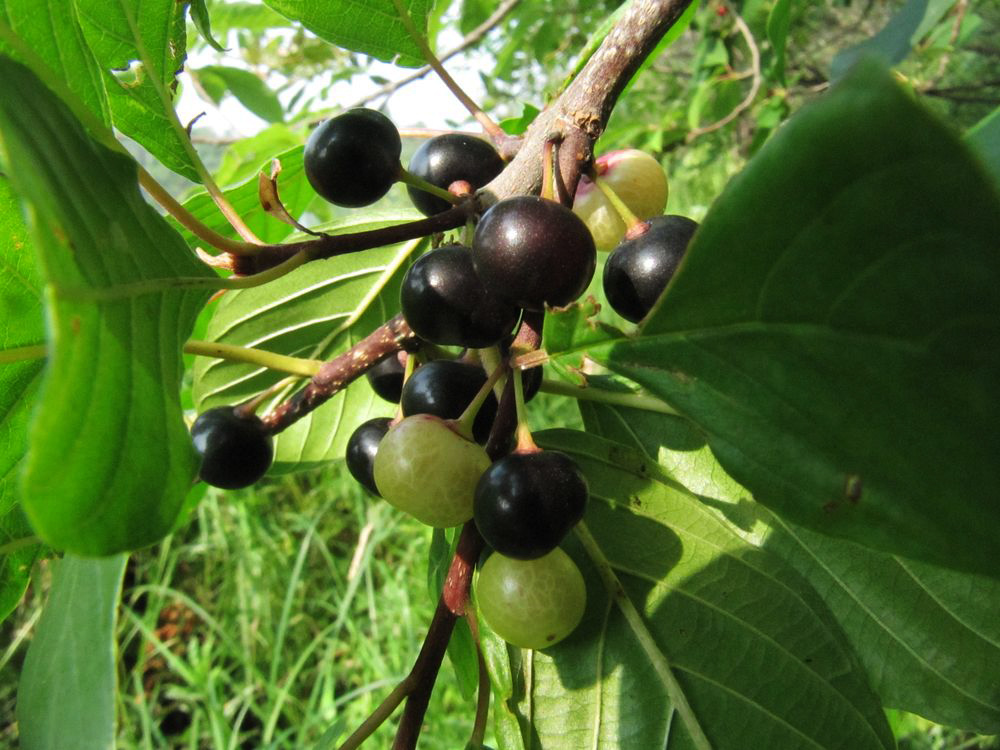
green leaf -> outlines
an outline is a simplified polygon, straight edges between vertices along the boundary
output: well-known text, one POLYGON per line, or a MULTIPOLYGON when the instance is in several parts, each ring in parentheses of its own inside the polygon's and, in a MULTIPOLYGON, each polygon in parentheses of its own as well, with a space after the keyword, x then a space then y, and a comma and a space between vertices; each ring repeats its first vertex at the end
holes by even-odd
MULTIPOLYGON (((281 122, 284 117, 284 110, 275 92, 270 89, 263 80, 249 71, 225 66, 205 66, 190 72, 210 92, 230 92, 246 109, 269 122, 281 122)), ((217 104, 222 97, 211 93, 213 99, 217 104)))
POLYGON ((1000 508, 981 499, 1000 495, 995 452, 1000 430, 1000 350, 983 344, 1000 337, 1000 206, 991 184, 958 141, 906 95, 881 68, 865 64, 816 105, 802 110, 766 145, 711 209, 666 294, 636 337, 589 351, 590 356, 642 385, 699 424, 724 468, 762 503, 794 523, 888 552, 992 576, 999 574, 993 549, 1000 508))
MULTIPOLYGON (((0 0, 0 20, 4 20, 33 53, 57 74, 83 103, 106 125, 111 125, 111 113, 102 73, 84 38, 78 22, 76 3, 63 0, 47 0, 43 3, 33 0, 0 0)), ((15 52, 0 42, 0 50, 17 58, 15 52)))
MULTIPOLYGON (((27 447, 27 427, 44 364, 44 356, 0 364, 0 548, 12 545, 9 551, 0 553, 0 621, 11 612, 23 595, 29 579, 29 568, 39 551, 39 545, 33 543, 23 544, 33 534, 19 506, 18 480, 27 447)), ((44 346, 45 330, 41 294, 41 282, 35 264, 34 250, 22 217, 21 207, 6 178, 0 176, 0 318, 4 323, 0 328, 0 356, 14 354, 15 348, 44 346)))
MULTIPOLYGON (((327 360, 349 348, 395 314, 399 308, 399 286, 412 254, 424 243, 420 240, 312 262, 263 287, 228 292, 220 298, 206 333, 207 339, 232 345, 253 347, 291 356, 327 360)), ((343 458, 348 438, 359 423, 371 417, 391 415, 393 406, 377 397, 366 383, 356 383, 345 389, 327 403, 276 436, 274 472, 297 470, 343 458)), ((282 373, 251 365, 199 357, 194 368, 194 397, 199 410, 244 401, 287 377, 282 373)), ((372 229, 413 219, 412 213, 377 217, 352 217, 326 230, 334 234, 372 229)), ((269 403, 275 403, 291 395, 286 388, 269 403)))
POLYGON ((115 746, 116 673, 115 622, 126 558, 123 554, 109 558, 85 559, 68 555, 55 565, 52 588, 24 662, 18 691, 17 712, 20 746, 24 750, 51 750, 55 748, 101 750, 115 746))
MULTIPOLYGON (((266 4, 287 18, 300 22, 303 26, 331 44, 405 67, 422 67, 426 62, 420 50, 406 31, 392 0, 265 0, 266 4)), ((433 3, 429 0, 402 0, 417 29, 426 35, 429 14, 433 3)))
POLYGON ((978 154, 998 185, 1000 187, 1000 106, 984 118, 966 133, 966 141, 978 154))
POLYGON ((158 86, 170 93, 175 85, 175 76, 183 66, 186 54, 185 4, 169 0, 142 3, 138 0, 75 0, 82 32, 103 74, 115 127, 144 147, 170 169, 197 183, 200 178, 184 142, 184 136, 173 125, 174 116, 158 92, 158 86))
MULTIPOLYGON (((261 171, 270 172, 270 159, 261 164, 263 152, 270 155, 272 146, 285 142, 283 134, 274 130, 285 131, 284 125, 262 131, 258 136, 242 141, 229 150, 241 156, 231 159, 228 152, 220 169, 219 179, 222 184, 235 179, 243 179, 248 173, 254 176, 233 188, 222 193, 247 225, 263 242, 276 243, 285 240, 296 229, 272 217, 261 208, 257 185, 257 173, 261 171)), ((306 178, 302 163, 302 145, 275 156, 281 163, 281 175, 278 179, 278 188, 282 203, 292 216, 301 216, 316 198, 316 193, 306 178)), ((207 192, 202 191, 185 201, 184 206, 193 216, 211 229, 233 239, 240 239, 207 192)), ((171 223, 181 232, 191 247, 202 245, 201 241, 171 219, 171 223)))
POLYGON ((45 278, 51 344, 41 400, 29 433, 30 449, 23 484, 24 509, 40 537, 54 546, 81 554, 104 554, 152 543, 170 531, 198 466, 181 413, 179 393, 182 370, 181 350, 215 276, 197 261, 183 241, 145 201, 138 188, 135 162, 90 140, 66 108, 26 68, 0 56, 0 76, 11 96, 0 98, 0 130, 14 186, 31 207, 31 226, 45 278), (181 276, 193 278, 187 287, 176 285, 181 276))
POLYGON ((212 33, 210 16, 206 4, 206 0, 190 0, 190 10, 191 18, 200 35, 211 47, 220 52, 225 52, 226 48, 215 39, 212 33))
POLYGON ((709 508, 666 476, 648 457, 624 445, 580 432, 556 431, 537 434, 540 445, 570 453, 588 479, 591 495, 585 521, 635 607, 660 659, 669 664, 691 709, 689 716, 678 715, 633 626, 627 622, 574 544, 567 544, 588 580, 588 607, 583 623, 571 637, 549 650, 524 655, 514 674, 524 690, 515 708, 530 721, 538 739, 531 746, 552 749, 590 747, 640 748, 693 746, 686 725, 694 721, 706 733, 712 748, 882 748, 895 746, 880 705, 838 629, 816 594, 782 560, 743 541, 709 508))
POLYGON ((785 55, 787 38, 791 19, 791 0, 777 0, 768 15, 766 30, 774 55, 769 75, 785 85, 785 55))
POLYGON ((861 43, 838 53, 831 65, 831 79, 837 80, 843 77, 852 66, 865 57, 876 57, 887 65, 894 65, 905 59, 911 51, 915 37, 929 11, 929 0, 909 0, 877 34, 861 43))
POLYGON ((1000 609, 1000 582, 994 579, 960 573, 880 553, 796 527, 768 514, 764 519, 773 526, 763 546, 786 560, 809 579, 842 625, 885 705, 903 709, 943 724, 988 734, 1000 733, 1000 620, 995 616, 1000 609))

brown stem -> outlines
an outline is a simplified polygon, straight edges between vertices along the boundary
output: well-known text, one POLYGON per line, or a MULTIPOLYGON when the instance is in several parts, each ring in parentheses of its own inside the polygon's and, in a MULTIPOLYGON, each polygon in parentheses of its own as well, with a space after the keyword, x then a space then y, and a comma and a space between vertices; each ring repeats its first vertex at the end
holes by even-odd
POLYGON ((237 275, 251 275, 276 266, 301 250, 306 250, 311 260, 317 260, 414 239, 462 226, 475 209, 475 201, 471 200, 428 218, 372 230, 339 235, 329 235, 293 243, 261 246, 255 254, 232 257, 232 267, 237 275))
POLYGON ((323 364, 308 385, 287 401, 279 405, 262 419, 266 427, 272 433, 280 432, 312 411, 384 358, 400 350, 415 345, 417 338, 401 315, 396 315, 348 350, 323 364))
POLYGON ((472 572, 485 543, 471 521, 464 526, 432 621, 416 661, 407 679, 414 687, 408 696, 391 750, 414 750, 417 742, 430 696, 457 618, 456 610, 464 612, 467 604, 472 572))

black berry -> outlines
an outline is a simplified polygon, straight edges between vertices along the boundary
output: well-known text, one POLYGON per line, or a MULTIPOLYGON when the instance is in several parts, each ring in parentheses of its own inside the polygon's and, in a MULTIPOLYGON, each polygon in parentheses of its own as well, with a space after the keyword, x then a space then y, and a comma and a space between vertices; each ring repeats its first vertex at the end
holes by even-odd
POLYGON ((480 479, 476 488, 474 503, 474 516, 477 527, 488 544, 503 555, 518 559, 531 559, 543 556, 555 548, 569 531, 583 516, 588 496, 588 485, 573 460, 564 454, 553 450, 530 453, 513 453, 493 463, 480 479))
POLYGON ((375 484, 373 473, 373 465, 379 445, 389 428, 391 420, 387 418, 374 418, 359 425, 352 434, 348 442, 345 455, 347 467, 353 477, 361 484, 375 494, 381 496, 375 484))
POLYGON ((486 288, 475 272, 470 249, 457 245, 451 245, 435 249, 420 257, 407 272, 401 285, 400 299, 403 315, 414 332, 423 339, 439 345, 454 345, 470 348, 484 348, 497 343, 510 332, 517 321, 519 310, 512 305, 499 299, 486 288))
POLYGON ((535 196, 518 196, 496 203, 482 217, 475 231, 473 242, 473 259, 476 269, 483 281, 494 293, 520 307, 532 310, 542 310, 546 306, 564 306, 578 298, 586 288, 594 273, 596 262, 596 252, 592 235, 584 222, 570 210, 558 203, 535 196))
POLYGON ((698 225, 695 221, 682 216, 666 215, 648 220, 649 230, 634 239, 622 242, 610 255, 604 268, 603 287, 609 303, 618 314, 635 323, 645 317, 659 298, 674 274, 698 225))
POLYGON ((202 459, 199 475, 202 480, 211 485, 225 489, 236 489, 250 486, 261 478, 269 468, 273 459, 273 445, 271 436, 258 416, 237 414, 233 407, 219 407, 208 410, 197 417, 190 431, 195 448, 202 459))
MULTIPOLYGON (((408 166, 408 171, 438 187, 447 190, 452 183, 461 180, 468 182, 474 190, 488 183, 502 171, 504 164, 499 155, 490 144, 479 138, 462 134, 445 134, 427 140, 416 150, 408 166)), ((447 201, 409 185, 407 189, 414 206, 422 213, 430 216, 445 210, 451 206, 447 201)))
MULTIPOLYGON (((456 360, 436 360, 419 367, 404 385, 400 403, 404 415, 431 414, 442 419, 456 419, 461 415, 486 381, 487 377, 480 366, 456 360)), ((473 433, 477 442, 484 443, 488 437, 497 409, 497 402, 492 393, 483 404, 473 424, 473 433)))
POLYGON ((365 373, 370 385, 377 395, 383 399, 392 403, 399 403, 404 379, 404 368, 397 355, 393 354, 383 359, 365 373))
POLYGON ((399 177, 400 167, 401 140, 397 129, 389 119, 375 110, 360 108, 351 110, 325 121, 313 130, 306 144, 303 156, 306 176, 317 193, 330 202, 344 207, 357 207, 369 205, 385 195, 399 177))

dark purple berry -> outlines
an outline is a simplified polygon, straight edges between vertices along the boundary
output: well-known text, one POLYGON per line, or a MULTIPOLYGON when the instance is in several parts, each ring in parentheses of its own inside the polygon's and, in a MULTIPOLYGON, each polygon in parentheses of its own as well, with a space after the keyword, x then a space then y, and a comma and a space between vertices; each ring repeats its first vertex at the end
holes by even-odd
POLYGON ((449 245, 432 250, 419 258, 408 271, 402 282, 400 299, 403 315, 413 331, 422 339, 441 345, 454 345, 469 348, 484 348, 497 343, 511 331, 518 319, 519 309, 499 299, 484 286, 475 271, 470 250, 460 245, 449 245))
POLYGON ((313 130, 306 144, 303 156, 305 173, 314 190, 327 201, 343 207, 357 207, 369 205, 385 195, 400 175, 401 140, 395 125, 384 115, 374 110, 357 108, 325 121, 313 130))
POLYGON ((473 240, 473 261, 480 278, 494 293, 520 307, 531 310, 567 305, 577 299, 589 284, 596 266, 596 252, 592 235, 584 222, 569 209, 556 202, 535 196, 517 196, 499 202, 486 211, 478 223, 473 240))
POLYGON ((404 367, 396 354, 392 354, 379 362, 366 372, 367 379, 374 392, 383 399, 392 403, 399 403, 404 379, 404 367))
POLYGON ((515 559, 533 559, 543 556, 555 548, 575 524, 583 517, 589 493, 587 482, 572 459, 556 450, 531 453, 512 453, 493 463, 480 479, 476 488, 474 503, 474 517, 478 529, 488 544, 501 554, 515 559))
POLYGON ((380 442, 388 431, 391 420, 387 418, 374 418, 363 423, 353 432, 348 442, 345 455, 347 467, 353 477, 361 484, 376 495, 381 496, 376 487, 373 475, 373 465, 380 442))
POLYGON ((638 237, 622 242, 610 255, 604 268, 603 287, 609 303, 618 314, 632 322, 638 322, 647 315, 661 295, 675 272, 699 224, 684 216, 666 215, 648 220, 649 229, 638 237))
MULTIPOLYGON (((489 143, 477 137, 461 134, 445 134, 427 140, 416 150, 408 166, 408 171, 438 187, 447 190, 452 183, 461 180, 469 183, 475 190, 487 184, 502 171, 504 164, 499 155, 489 143)), ((448 209, 452 205, 443 199, 412 186, 406 186, 414 206, 425 215, 430 216, 448 209)))
MULTIPOLYGON (((419 414, 431 414, 442 419, 456 419, 461 415, 486 381, 487 377, 480 366, 456 360, 436 360, 419 367, 404 385, 400 403, 404 416, 419 414)), ((486 443, 497 409, 497 401, 492 393, 486 400, 479 411, 473 425, 474 439, 480 443, 486 443)))
POLYGON ((225 489, 237 489, 252 485, 266 473, 273 459, 273 447, 272 438, 260 418, 252 414, 247 415, 239 414, 231 406, 210 409, 198 416, 191 428, 191 434, 195 449, 202 459, 199 475, 202 480, 211 485, 225 489))

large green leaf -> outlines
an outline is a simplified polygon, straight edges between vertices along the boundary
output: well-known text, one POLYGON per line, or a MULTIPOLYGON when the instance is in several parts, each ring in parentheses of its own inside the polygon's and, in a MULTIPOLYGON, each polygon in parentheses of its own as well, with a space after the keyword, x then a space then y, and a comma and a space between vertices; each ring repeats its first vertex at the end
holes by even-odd
POLYGON ((24 750, 106 750, 114 747, 115 733, 116 674, 115 622, 126 558, 122 555, 98 559, 83 559, 68 555, 56 564, 51 591, 24 662, 18 693, 17 712, 20 746, 24 750))
POLYGON ((182 136, 172 124, 172 114, 158 92, 156 83, 170 93, 174 90, 176 74, 182 69, 186 55, 185 3, 168 0, 112 0, 74 0, 83 34, 103 74, 115 127, 142 145, 170 169, 194 181, 201 181, 182 136))
MULTIPOLYGON (((0 552, 0 620, 7 616, 21 598, 28 583, 28 570, 39 549, 38 544, 24 543, 32 534, 19 506, 18 477, 26 451, 28 421, 45 359, 37 357, 0 364, 0 547, 12 545, 9 552, 0 552)), ((0 177, 0 320, 0 355, 24 347, 38 347, 45 343, 45 331, 41 295, 41 281, 37 273, 33 248, 23 219, 20 205, 6 178, 0 177)))
POLYGON ((30 432, 30 447, 23 485, 23 505, 38 534, 53 546, 84 554, 105 554, 151 543, 169 532, 198 466, 181 413, 179 391, 182 372, 181 349, 209 292, 204 287, 213 274, 197 261, 179 235, 145 202, 138 188, 135 162, 91 141, 67 109, 26 68, 0 56, 0 76, 13 96, 0 98, 0 130, 13 184, 30 206, 31 225, 45 279, 50 339, 49 366, 30 432), (180 276, 195 278, 192 286, 176 286, 180 276))
MULTIPOLYGON (((78 22, 75 2, 64 0, 46 0, 42 4, 35 0, 0 0, 0 20, 5 20, 15 34, 28 45, 33 53, 56 73, 85 105, 106 125, 111 126, 111 116, 103 77, 95 59, 84 38, 78 22)), ((15 53, 0 42, 0 49, 16 57, 15 53)))
POLYGON ((536 435, 542 445, 572 454, 589 481, 591 497, 585 520, 652 638, 657 657, 667 661, 690 707, 690 715, 678 714, 635 630, 593 575, 593 565, 569 544, 588 580, 588 607, 583 623, 569 639, 547 651, 523 654, 514 675, 523 683, 511 702, 537 734, 530 746, 545 748, 613 747, 617 748, 694 747, 688 725, 697 722, 714 748, 891 748, 894 743, 879 703, 828 610, 806 583, 778 558, 742 540, 710 508, 674 482, 648 457, 625 445, 578 432, 558 431, 536 435))
MULTIPOLYGON (((426 62, 417 46, 406 31, 392 0, 265 0, 266 4, 289 19, 299 22, 308 29, 332 44, 406 67, 420 67, 426 62)), ((426 34, 428 16, 433 4, 430 0, 402 0, 417 29, 426 34)))
POLYGON ((892 553, 995 576, 1000 572, 993 549, 1000 520, 1000 484, 995 449, 1000 443, 1000 348, 986 344, 1000 338, 1000 206, 991 183, 958 140, 900 90, 881 68, 865 64, 821 101, 792 118, 720 197, 697 233, 684 264, 639 334, 569 348, 555 357, 579 362, 582 352, 648 388, 699 425, 724 468, 761 502, 797 524, 892 553))
POLYGON ((808 578, 843 625, 884 704, 916 713, 937 722, 987 734, 1000 733, 1000 620, 1000 583, 994 579, 960 573, 880 553, 784 523, 773 517, 766 517, 773 527, 763 546, 782 557, 808 578))
POLYGON ((251 112, 269 122, 281 122, 284 117, 284 110, 275 92, 271 90, 261 78, 249 71, 227 66, 211 65, 201 67, 195 71, 190 71, 215 104, 219 104, 227 93, 232 95, 251 112))
MULTIPOLYGON (((350 347, 398 312, 399 283, 419 242, 410 242, 309 263, 278 280, 258 288, 227 292, 219 301, 205 336, 211 340, 239 346, 249 346, 287 355, 326 360, 350 347)), ((358 424, 370 416, 390 415, 392 406, 378 398, 363 381, 346 388, 331 401, 277 435, 275 450, 275 472, 343 458, 348 438, 358 424)), ((262 367, 199 357, 195 369, 194 395, 199 409, 244 401, 286 376, 262 367)), ((413 216, 402 215, 355 218, 339 223, 334 232, 360 231, 398 223, 413 216)), ((290 394, 284 390, 278 398, 287 398, 290 394)))
POLYGON ((746 491, 725 474, 709 451, 699 444, 696 432, 676 418, 637 409, 592 402, 580 402, 588 431, 637 447, 710 506, 720 511, 735 531, 750 542, 778 555, 809 580, 844 630, 884 705, 902 708, 946 725, 995 734, 1000 726, 1000 628, 995 614, 1000 610, 1000 584, 993 579, 955 572, 866 549, 847 541, 817 534, 782 521, 751 501, 746 491))

